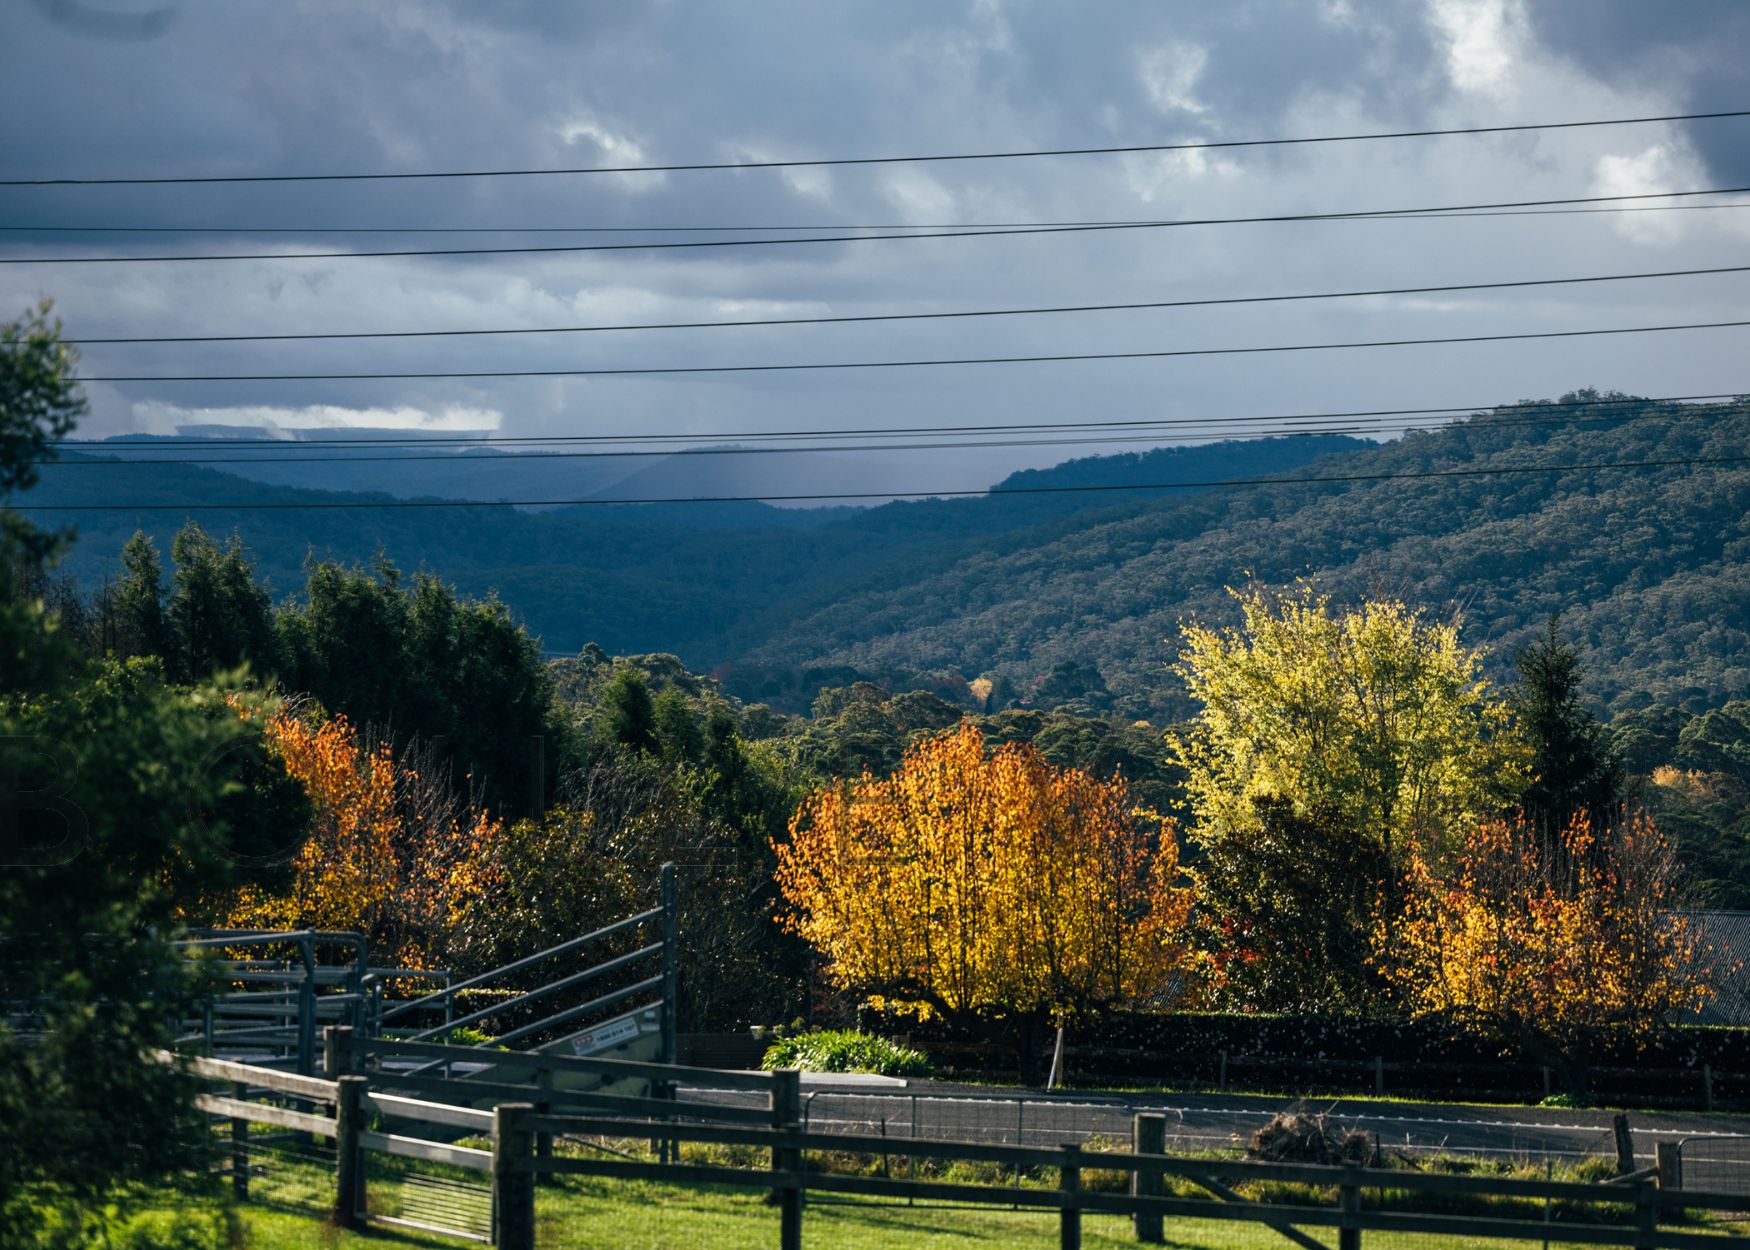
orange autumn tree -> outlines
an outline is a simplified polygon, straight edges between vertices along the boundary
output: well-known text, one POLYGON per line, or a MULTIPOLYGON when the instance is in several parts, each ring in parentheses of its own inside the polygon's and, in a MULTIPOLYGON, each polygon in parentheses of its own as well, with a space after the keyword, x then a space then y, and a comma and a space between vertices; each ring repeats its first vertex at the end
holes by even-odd
POLYGON ((1569 1092, 1585 1096, 1593 1046, 1607 1033, 1638 1037, 1707 1001, 1712 989, 1698 934, 1680 912, 1685 902, 1672 846, 1650 821, 1639 815, 1598 831, 1582 816, 1552 842, 1525 821, 1479 825, 1471 830, 1452 870, 1442 874, 1415 854, 1406 880, 1407 906, 1394 928, 1382 921, 1376 935, 1379 964, 1417 1016, 1443 1018, 1519 1046, 1556 1072, 1569 1092))
POLYGON ((791 910, 786 923, 827 958, 836 981, 900 1008, 1013 1041, 1020 1051, 1023 1081, 1036 1081, 1045 1034, 1055 1016, 1160 996, 1191 959, 1184 939, 1192 892, 1178 883, 1177 845, 1170 823, 1134 809, 1123 781, 1101 782, 1085 770, 1052 767, 1027 744, 1009 744, 987 755, 980 730, 968 723, 956 732, 915 742, 890 779, 872 775, 822 786, 804 800, 791 824, 789 843, 777 847, 777 882, 791 910))
POLYGON ((313 831, 294 854, 295 878, 288 893, 272 894, 246 887, 237 897, 226 923, 234 927, 293 928, 361 932, 370 940, 373 961, 409 967, 427 967, 465 903, 482 890, 480 852, 500 824, 480 809, 461 806, 433 776, 429 758, 396 758, 389 742, 362 739, 342 715, 321 721, 283 709, 257 716, 266 744, 306 788, 316 809, 313 831))

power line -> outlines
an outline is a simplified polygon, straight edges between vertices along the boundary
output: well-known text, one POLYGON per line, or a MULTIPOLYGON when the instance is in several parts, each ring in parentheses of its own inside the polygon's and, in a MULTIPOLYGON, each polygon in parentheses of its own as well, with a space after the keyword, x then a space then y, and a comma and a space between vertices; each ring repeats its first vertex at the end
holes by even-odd
MULTIPOLYGON (((1270 418, 1212 418, 1150 423, 1152 433, 1062 425, 1040 430, 1022 427, 1008 430, 1010 438, 989 436, 966 442, 877 443, 859 446, 840 443, 754 447, 725 446, 594 451, 519 451, 484 457, 452 451, 440 454, 393 454, 418 447, 402 443, 374 455, 274 455, 249 457, 184 455, 190 445, 180 440, 162 445, 70 443, 81 451, 81 459, 43 462, 41 468, 315 463, 324 465, 354 463, 382 464, 437 461, 464 468, 516 466, 536 459, 607 459, 808 453, 1156 443, 1172 435, 1166 427, 1177 426, 1212 432, 1222 426, 1240 424, 1251 428, 1226 433, 1225 441, 1374 434, 1391 429, 1382 422, 1273 428, 1262 424, 1270 418), (138 451, 175 454, 126 455, 138 451)), ((1634 413, 1550 416, 1513 420, 1489 419, 1483 428, 1492 429, 1566 425, 1624 424, 1651 419, 1675 419, 1676 413, 1634 413)), ((310 450, 310 443, 231 439, 213 444, 227 452, 256 451, 278 446, 290 451, 310 450)), ((1406 428, 1425 431, 1449 427, 1425 424, 1406 428)), ((330 440, 335 446, 351 446, 347 441, 330 440)), ((1669 400, 1637 400, 1641 403, 1674 402, 1669 400)), ((975 436, 943 434, 945 438, 975 436)))
MULTIPOLYGON (((1120 434, 1114 433, 1058 437, 1004 438, 957 442, 882 443, 863 445, 831 444, 823 446, 729 447, 689 448, 670 452, 646 450, 598 451, 533 451, 488 458, 448 455, 304 456, 275 456, 251 458, 184 457, 150 458, 113 457, 43 462, 41 468, 314 463, 326 465, 352 463, 383 464, 436 461, 469 468, 513 466, 536 460, 762 455, 1061 446, 1111 445, 1160 442, 1162 434, 1120 434)), ((1223 441, 1250 441, 1282 437, 1316 437, 1378 433, 1378 426, 1321 426, 1307 430, 1256 430, 1236 434, 1223 441)), ((1644 416, 1580 419, 1583 424, 1620 423, 1648 419, 1644 416)), ((1552 424, 1546 421, 1509 423, 1515 425, 1552 424)))
MULTIPOLYGON (((1511 405, 1472 404, 1403 409, 1274 414, 1258 417, 1161 419, 1120 421, 1018 423, 908 427, 861 427, 788 431, 740 431, 703 436, 727 439, 777 439, 895 435, 954 434, 1208 426, 1265 421, 1289 422, 1407 416, 1474 415, 1486 418, 1489 426, 1516 423, 1496 420, 1500 415, 1524 412, 1567 413, 1649 404, 1686 403, 1715 400, 1744 401, 1742 391, 1657 397, 1619 396, 1580 400, 1527 401, 1511 405)), ((696 441, 701 435, 694 433, 645 433, 637 434, 515 436, 482 435, 436 438, 412 436, 392 438, 318 438, 259 441, 265 445, 301 448, 313 445, 354 446, 510 445, 696 441)), ((50 446, 83 449, 106 446, 149 449, 160 444, 63 439, 45 441, 50 446)), ((171 449, 207 446, 234 447, 241 440, 234 438, 179 438, 161 445, 171 449)))
POLYGON ((356 503, 188 504, 11 505, 17 511, 67 512, 319 510, 581 506, 590 505, 756 502, 793 502, 815 500, 938 498, 1103 492, 1109 491, 1310 485, 1381 481, 1397 481, 1750 463, 1750 456, 1736 456, 1550 466, 1527 466, 1406 473, 1353 474, 1302 478, 1234 479, 1189 482, 1019 488, 1007 490, 892 491, 818 494, 656 498, 621 500, 592 499, 497 501, 447 500, 375 501, 356 503))
POLYGON ((746 319, 741 320, 518 328, 243 335, 202 335, 68 339, 79 345, 317 341, 400 338, 471 337, 801 325, 815 325, 938 320, 1235 305, 1554 286, 1750 272, 1750 265, 1536 280, 1521 280, 1299 294, 921 313, 746 319))
MULTIPOLYGON (((890 443, 862 445, 788 446, 753 448, 721 447, 683 449, 678 451, 550 451, 520 452, 502 457, 472 458, 455 455, 293 456, 238 459, 203 457, 154 458, 98 458, 42 462, 41 468, 313 463, 326 464, 365 463, 382 465, 435 460, 466 467, 519 465, 528 461, 558 459, 604 459, 667 456, 722 456, 799 454, 803 453, 931 450, 1159 443, 1160 435, 1114 435, 1075 437, 983 440, 962 442, 890 443)), ((1367 433, 1368 427, 1327 427, 1293 433, 1294 437, 1367 433)), ((1272 433, 1241 435, 1236 441, 1278 436, 1272 433)))
POLYGON ((1473 216, 1494 208, 1530 208, 1639 200, 1674 200, 1683 196, 1724 196, 1749 192, 1750 187, 1714 187, 1708 191, 1652 191, 1631 196, 1582 196, 1560 200, 1520 200, 1426 208, 1382 208, 1325 214, 1274 214, 1263 217, 1187 217, 1173 221, 1118 222, 1096 226, 1027 226, 981 229, 936 229, 900 235, 808 235, 791 238, 715 238, 684 243, 550 243, 541 247, 432 247, 381 252, 228 252, 211 256, 0 256, 0 264, 153 264, 189 261, 362 261, 407 256, 551 256, 589 252, 668 252, 726 247, 785 247, 815 243, 874 243, 935 238, 997 238, 1010 235, 1097 235, 1123 229, 1171 229, 1183 226, 1246 226, 1321 221, 1413 221, 1448 214, 1473 216))
POLYGON ((1587 128, 1732 118, 1750 116, 1750 110, 1743 110, 1566 122, 1363 133, 1310 137, 1196 142, 1189 143, 981 152, 932 155, 561 168, 531 168, 426 172, 77 179, 68 178, 0 180, 0 186, 45 186, 176 185, 438 179, 770 169, 1036 158, 1079 155, 1104 155, 1265 147, 1587 128))
POLYGON ((532 377, 576 377, 767 373, 1172 358, 1592 337, 1750 326, 1750 319, 1717 322, 1617 328, 1269 346, 1162 350, 1138 352, 1074 353, 997 357, 752 365, 715 365, 542 370, 482 370, 476 371, 219 375, 111 375, 87 377, 81 380, 102 382, 289 381, 452 379, 532 377))
POLYGON ((592 244, 298 253, 292 252, 192 255, 37 257, 0 257, 0 265, 98 264, 424 257, 496 255, 539 255, 734 248, 1027 235, 1093 233, 1202 226, 1416 218, 1446 214, 1474 215, 1480 211, 1750 192, 1750 186, 1690 192, 1645 193, 1634 195, 1574 198, 1312 214, 1281 214, 1232 218, 1186 219, 1110 224, 931 230, 910 233, 821 235, 769 238, 592 244))
MULTIPOLYGON (((381 227, 83 226, 44 224, 0 224, 0 233, 185 234, 237 235, 380 234, 511 234, 608 234, 737 233, 832 231, 1011 229, 1045 227, 1138 226, 1161 223, 1154 219, 1043 222, 1039 221, 991 222, 854 224, 761 226, 757 225, 693 226, 523 226, 381 227)), ((1706 205, 1676 205, 1597 210, 1564 210, 1568 212, 1633 211, 1692 211, 1750 207, 1743 202, 1706 205)), ((1728 190, 1664 193, 1672 196, 1732 193, 1728 190)), ((1478 211, 1477 216, 1501 215, 1478 211)))

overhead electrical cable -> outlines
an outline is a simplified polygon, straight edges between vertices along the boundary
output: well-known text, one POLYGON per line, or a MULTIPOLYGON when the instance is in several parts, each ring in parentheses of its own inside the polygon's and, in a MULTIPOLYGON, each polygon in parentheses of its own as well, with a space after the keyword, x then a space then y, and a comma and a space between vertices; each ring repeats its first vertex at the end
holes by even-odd
MULTIPOLYGON (((689 448, 670 452, 643 450, 601 451, 530 451, 489 458, 462 457, 457 455, 285 456, 254 458, 190 457, 152 458, 90 458, 41 462, 42 469, 65 468, 181 465, 209 466, 304 463, 331 465, 348 463, 385 464, 439 461, 466 468, 514 466, 540 460, 766 455, 856 452, 1146 444, 1159 447, 1162 435, 1113 434, 1068 437, 1000 438, 953 442, 881 443, 862 445, 833 444, 824 446, 720 447, 689 448)), ((1379 434, 1380 428, 1357 425, 1320 427, 1306 431, 1270 431, 1237 433, 1221 441, 1251 441, 1270 438, 1379 434)), ((1649 418, 1633 416, 1614 419, 1620 424, 1649 418)), ((1584 424, 1603 423, 1604 418, 1579 421, 1584 424)), ((1413 427, 1426 432, 1444 427, 1413 427)))
POLYGON ((1750 117, 1750 110, 1739 110, 1576 121, 1396 131, 1269 139, 1199 141, 1182 143, 1000 151, 902 156, 687 163, 681 164, 499 169, 381 173, 242 175, 136 178, 50 178, 0 180, 0 186, 125 186, 406 180, 772 169, 998 160, 1087 155, 1103 155, 1309 145, 1401 139, 1530 132, 1750 117))
MULTIPOLYGON (((855 224, 762 226, 758 225, 690 226, 421 226, 417 227, 157 226, 107 226, 36 224, 0 224, 0 233, 187 234, 235 235, 384 234, 485 234, 489 235, 558 234, 767 233, 815 231, 833 231, 1009 229, 1043 227, 1138 226, 1162 223, 1157 219, 1126 219, 1118 220, 855 224)), ((1613 209, 1576 209, 1563 212, 1649 212, 1750 208, 1750 201, 1734 201, 1720 204, 1631 206, 1613 209)), ((1653 198, 1734 193, 1729 189, 1651 194, 1653 198)), ((1437 216, 1446 210, 1423 210, 1424 215, 1437 216)), ((1480 210, 1468 215, 1504 215, 1480 210)))
POLYGON ((918 313, 881 314, 543 327, 398 331, 372 331, 245 335, 202 335, 68 338, 64 341, 84 346, 139 344, 315 341, 368 339, 501 336, 666 330, 921 321, 1142 310, 1305 301, 1573 285, 1750 272, 1750 264, 1706 268, 1575 277, 1368 289, 1314 293, 918 313))
MULTIPOLYGON (((1485 417, 1489 425, 1504 424, 1495 418, 1526 413, 1584 414, 1596 410, 1665 403, 1691 403, 1716 400, 1745 401, 1744 391, 1670 396, 1602 396, 1590 399, 1530 401, 1509 405, 1471 404, 1420 408, 1309 413, 1270 414, 1253 417, 1211 418, 1170 418, 1126 421, 1018 423, 905 427, 861 427, 788 431, 744 431, 707 434, 683 433, 518 436, 480 435, 441 437, 260 439, 263 444, 302 449, 316 444, 345 447, 387 445, 392 446, 554 444, 697 441, 701 437, 728 439, 775 439, 996 432, 1147 428, 1269 421, 1306 421, 1444 414, 1485 417)), ((178 438, 166 447, 235 446, 239 438, 178 438)), ((45 440, 48 446, 82 449, 111 445, 82 439, 45 440)), ((115 445, 148 448, 159 444, 129 442, 115 445)))
POLYGON ((1229 218, 1184 219, 1110 224, 929 230, 905 233, 859 233, 767 238, 496 247, 307 252, 191 254, 135 256, 0 257, 0 265, 167 263, 219 261, 317 260, 498 255, 541 255, 791 246, 863 242, 1092 233, 1205 226, 1362 220, 1408 219, 1489 209, 1509 209, 1750 192, 1750 186, 1691 192, 1667 192, 1630 195, 1518 201, 1423 208, 1369 210, 1334 213, 1278 214, 1229 218))
POLYGON ((597 505, 756 502, 792 502, 818 500, 943 498, 1231 487, 1235 488, 1331 484, 1640 469, 1750 463, 1750 455, 1600 463, 1445 470, 1425 472, 1335 475, 1300 478, 1228 479, 1206 481, 1022 488, 995 490, 881 491, 841 493, 628 499, 511 500, 403 500, 348 503, 219 504, 125 504, 11 505, 15 510, 44 512, 241 511, 543 507, 597 505))
MULTIPOLYGON (((1159 427, 1146 431, 1062 426, 1040 430, 1012 429, 1001 435, 942 434, 942 438, 960 438, 974 441, 760 446, 692 446, 580 451, 520 450, 489 456, 468 456, 465 449, 425 455, 431 444, 403 443, 381 449, 381 455, 237 455, 280 447, 291 453, 314 450, 311 442, 236 439, 196 444, 220 448, 226 455, 190 455, 190 444, 180 439, 162 444, 76 443, 81 459, 42 461, 43 469, 61 468, 179 465, 398 463, 434 460, 467 469, 516 466, 532 460, 637 458, 947 449, 1149 443, 1158 446, 1164 438, 1219 434, 1221 441, 1436 431, 1455 427, 1453 420, 1403 427, 1382 421, 1302 426, 1267 426, 1262 418, 1212 418, 1163 423, 1180 427, 1177 432, 1159 427), (1241 430, 1222 430, 1222 426, 1243 425, 1241 430)), ((1678 418, 1692 413, 1630 412, 1497 419, 1490 417, 1479 429, 1613 424, 1678 418)), ((351 441, 329 440, 330 445, 351 449, 351 441)), ((1641 400, 1645 403, 1674 402, 1666 400, 1641 400)))
POLYGON ((1213 348, 1175 349, 1134 352, 1074 353, 1017 356, 746 365, 710 365, 533 370, 480 370, 350 373, 152 375, 89 375, 81 380, 101 382, 197 382, 445 379, 542 377, 669 376, 713 374, 774 373, 1149 359, 1338 350, 1593 337, 1746 327, 1750 320, 1631 327, 1306 344, 1213 348))

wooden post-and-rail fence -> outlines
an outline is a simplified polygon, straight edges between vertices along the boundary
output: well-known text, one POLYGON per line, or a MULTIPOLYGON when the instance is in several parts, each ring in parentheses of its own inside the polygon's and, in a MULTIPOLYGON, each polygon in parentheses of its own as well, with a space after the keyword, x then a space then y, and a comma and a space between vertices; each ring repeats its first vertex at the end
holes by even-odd
POLYGON ((1157 1149, 1094 1153, 1074 1144, 1045 1148, 805 1131, 789 1118, 787 1089, 796 1090, 798 1073, 776 1072, 770 1128, 670 1123, 661 1132, 675 1141, 765 1147, 771 1151, 771 1170, 574 1156, 538 1157, 528 1146, 536 1132, 625 1139, 649 1134, 649 1123, 613 1118, 539 1115, 530 1103, 499 1106, 501 1148, 494 1152, 494 1192, 522 1204, 520 1210, 499 1209, 500 1250, 533 1250, 535 1175, 580 1174, 684 1184, 736 1185, 771 1189, 780 1199, 779 1250, 800 1250, 804 1191, 1057 1209, 1063 1248, 1080 1248, 1082 1211, 1131 1216, 1139 1242, 1160 1244, 1165 1216, 1260 1222, 1310 1250, 1325 1250, 1299 1226, 1337 1228, 1339 1250, 1360 1250, 1364 1231, 1545 1241, 1558 1229, 1540 1219, 1469 1217, 1367 1209, 1364 1191, 1409 1190, 1434 1195, 1484 1195, 1572 1202, 1633 1204, 1632 1225, 1586 1224, 1582 1235, 1588 1244, 1696 1250, 1721 1246, 1722 1237, 1659 1228, 1659 1215, 1693 1209, 1736 1210, 1746 1205, 1744 1196, 1662 1188, 1652 1168, 1604 1185, 1326 1166, 1168 1157, 1157 1150, 1164 1143, 1164 1119, 1157 1115, 1137 1115, 1135 1144, 1157 1149), (1013 1167, 1055 1168, 1058 1183, 1046 1189, 812 1173, 801 1160, 811 1150, 985 1161, 1013 1167), (1229 1185, 1263 1181, 1308 1185, 1338 1192, 1335 1208, 1247 1201, 1229 1185), (1087 1169, 1126 1171, 1133 1177, 1128 1194, 1089 1190, 1082 1182, 1087 1169), (1192 1182, 1220 1201, 1166 1194, 1168 1176, 1192 1182))
MULTIPOLYGON (((1572 1227, 1531 1220, 1368 1209, 1363 1194, 1384 1190, 1633 1205, 1632 1225, 1586 1224, 1583 1235, 1587 1244, 1701 1250, 1722 1245, 1722 1237, 1661 1228, 1659 1217, 1687 1210, 1743 1210, 1745 1196, 1681 1190, 1675 1149, 1661 1144, 1659 1168, 1622 1176, 1609 1185, 1167 1156, 1164 1117, 1145 1113, 1134 1118, 1131 1152, 1092 1152, 1074 1144, 1051 1148, 805 1131, 797 1072, 715 1074, 669 1067, 669 1080, 724 1075, 769 1091, 765 1111, 606 1095, 602 1115, 545 1114, 531 1099, 549 1091, 521 1086, 523 1101, 504 1101, 489 1111, 372 1091, 372 1074, 343 1073, 325 1080, 216 1060, 163 1055, 237 1091, 244 1086, 260 1087, 333 1110, 324 1115, 211 1094, 198 1100, 201 1110, 243 1123, 258 1122, 331 1136, 338 1146, 332 1219, 339 1227, 356 1227, 368 1218, 364 1201, 363 1151, 375 1151, 489 1171, 493 1198, 493 1241, 503 1250, 534 1250, 536 1184, 540 1178, 574 1173, 678 1184, 742 1186, 770 1190, 778 1203, 780 1250, 800 1250, 806 1191, 1057 1210, 1062 1247, 1080 1247, 1082 1211, 1130 1216, 1139 1242, 1160 1244, 1166 1217, 1260 1222, 1310 1250, 1324 1248, 1301 1228, 1337 1228, 1339 1250, 1360 1250, 1364 1231, 1543 1241, 1572 1227), (1056 1173, 1054 1186, 1025 1187, 844 1175, 807 1170, 809 1150, 983 1162, 1056 1173), (670 1142, 658 1162, 541 1152, 542 1139, 562 1136, 670 1142), (372 1131, 364 1124, 378 1114, 462 1128, 492 1140, 490 1152, 372 1131), (1252 1202, 1232 1187, 1257 1182, 1300 1184, 1337 1192, 1336 1206, 1252 1202), (752 1146, 770 1152, 766 1169, 680 1161, 681 1142, 752 1146), (1084 1182, 1088 1169, 1130 1173, 1128 1193, 1089 1189, 1084 1182), (1211 1197, 1184 1197, 1168 1192, 1168 1177, 1192 1183, 1211 1197), (720 1123, 680 1122, 681 1113, 720 1123)), ((653 1065, 589 1059, 585 1063, 641 1070, 653 1065)), ((477 1098, 482 1086, 469 1080, 454 1092, 477 1098)), ((531 1064, 580 1062, 565 1058, 528 1055, 531 1064)), ((381 1078, 402 1086, 404 1075, 381 1078)))

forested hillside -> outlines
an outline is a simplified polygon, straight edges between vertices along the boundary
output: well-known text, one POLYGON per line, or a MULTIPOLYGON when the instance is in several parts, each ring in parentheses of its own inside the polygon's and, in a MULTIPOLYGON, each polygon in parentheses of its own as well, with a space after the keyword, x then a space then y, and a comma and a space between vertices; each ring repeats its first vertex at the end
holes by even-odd
POLYGON ((1172 665, 1182 617, 1232 620, 1235 610, 1225 588, 1253 578, 1274 584, 1310 577, 1341 599, 1379 588, 1440 615, 1462 612, 1467 641, 1492 648, 1491 677, 1507 678, 1511 656, 1554 611, 1589 650, 1592 695, 1613 711, 1655 702, 1704 706, 1750 685, 1750 463, 1677 464, 1612 472, 1568 466, 1750 458, 1750 407, 1733 405, 1644 408, 1632 420, 1602 425, 1541 418, 1536 410, 1501 409, 1448 429, 1317 464, 1308 473, 1389 479, 1228 490, 1069 517, 1047 531, 997 537, 919 578, 895 569, 852 596, 818 597, 812 609, 747 644, 751 662, 954 670, 1009 678, 1019 689, 1063 662, 1096 666, 1123 714, 1180 720, 1190 710, 1172 665), (1396 475, 1547 468, 1557 471, 1388 480, 1396 475))
MULTIPOLYGON (((979 535, 1015 532, 1088 508, 1111 496, 1108 492, 1002 493, 991 497, 897 503, 870 510, 821 509, 816 516, 754 503, 589 506, 531 513, 504 506, 416 508, 387 493, 350 493, 262 483, 194 465, 94 463, 82 452, 75 463, 49 467, 29 503, 72 510, 36 514, 44 524, 73 523, 81 535, 63 567, 90 591, 115 574, 121 548, 139 527, 164 551, 187 519, 216 535, 239 534, 275 597, 290 595, 305 584, 305 562, 312 556, 348 564, 373 561, 381 550, 406 569, 430 569, 472 595, 495 591, 550 651, 575 651, 592 641, 615 653, 665 651, 707 668, 730 659, 802 610, 789 607, 853 593, 884 567, 916 575, 949 560, 979 535), (128 510, 88 511, 93 504, 128 510)), ((1048 474, 1071 473, 1074 486, 1218 480, 1286 470, 1327 454, 1371 446, 1348 437, 1324 436, 1233 442, 1071 462, 1048 474)), ((532 471, 548 473, 555 461, 537 461, 532 471)))
POLYGON ((1346 439, 1276 439, 1073 461, 1052 470, 1014 475, 988 498, 893 503, 805 529, 754 524, 722 529, 672 523, 688 505, 530 514, 507 507, 252 509, 252 504, 387 504, 390 499, 268 486, 189 466, 110 466, 52 472, 32 503, 220 504, 214 511, 70 512, 82 534, 68 567, 90 590, 140 523, 164 550, 186 517, 219 534, 238 531, 278 597, 302 587, 307 556, 366 562, 383 549, 404 568, 427 567, 474 596, 494 591, 553 653, 595 642, 611 653, 673 652, 698 671, 719 670, 730 694, 804 712, 819 688, 867 677, 905 685, 983 677, 1026 707, 1080 701, 1081 711, 1167 721, 1191 711, 1171 668, 1180 618, 1232 619, 1228 585, 1312 578, 1341 599, 1381 588, 1440 615, 1462 611, 1466 641, 1491 647, 1491 676, 1506 678, 1511 654, 1552 611, 1589 647, 1590 695, 1612 713, 1657 702, 1702 710, 1750 687, 1750 466, 1728 461, 1750 453, 1750 408, 1739 404, 1631 408, 1628 420, 1579 422, 1538 406, 1506 406, 1448 428, 1376 447, 1346 439), (1176 492, 1138 500, 1113 490, 1027 491, 1263 476, 1333 476, 1361 480, 1176 492), (1612 471, 1580 466, 1646 462, 1660 466, 1612 471))

